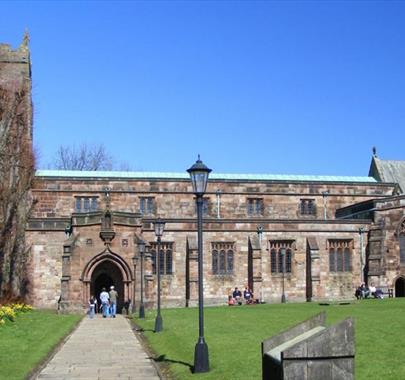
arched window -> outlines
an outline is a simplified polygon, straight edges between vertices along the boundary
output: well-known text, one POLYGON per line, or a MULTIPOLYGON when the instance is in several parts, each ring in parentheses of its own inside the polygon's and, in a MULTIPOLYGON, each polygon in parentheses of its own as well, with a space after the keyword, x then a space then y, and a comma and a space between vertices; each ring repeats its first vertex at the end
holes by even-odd
POLYGON ((169 248, 166 252, 166 274, 172 274, 172 252, 169 248))
POLYGON ((227 271, 229 272, 233 272, 233 252, 232 250, 228 250, 227 255, 227 271))
POLYGON ((352 240, 328 240, 329 248, 329 272, 351 272, 352 268, 351 262, 352 252, 352 240))
POLYGON ((349 272, 351 271, 351 253, 349 248, 345 248, 344 251, 344 271, 349 272))
POLYGON ((285 255, 284 260, 285 267, 284 270, 285 273, 292 273, 292 247, 293 241, 270 241, 270 255, 271 273, 275 274, 283 272, 283 251, 285 255))
POLYGON ((342 272, 343 270, 343 257, 342 248, 338 248, 337 251, 336 260, 337 264, 337 270, 338 272, 342 272))
POLYGON ((223 250, 221 250, 219 256, 219 271, 220 273, 224 273, 225 271, 225 255, 225 251, 223 250))
MULTIPOLYGON (((160 246, 159 264, 160 270, 160 275, 169 275, 173 274, 173 243, 166 242, 162 242, 160 246)), ((156 274, 156 265, 157 265, 156 261, 157 243, 155 242, 150 242, 151 250, 150 250, 152 258, 152 270, 153 274, 156 274)))
POLYGON ((281 273, 283 272, 283 259, 282 254, 280 249, 278 252, 278 272, 281 273))
POLYGON ((218 272, 218 252, 215 250, 213 250, 212 253, 212 272, 215 274, 219 273, 218 272))
POLYGON ((271 264, 271 273, 277 273, 277 254, 275 249, 272 249, 270 254, 271 264))
POLYGON ((225 243, 220 242, 216 243, 212 243, 212 273, 217 275, 226 274, 233 274, 234 264, 234 256, 233 243, 225 243))
POLYGON ((289 248, 286 252, 286 257, 285 266, 286 264, 285 272, 289 273, 291 272, 292 260, 292 253, 290 249, 289 248))
POLYGON ((330 248, 329 253, 329 270, 330 272, 334 272, 336 271, 335 256, 335 250, 332 248, 330 248))

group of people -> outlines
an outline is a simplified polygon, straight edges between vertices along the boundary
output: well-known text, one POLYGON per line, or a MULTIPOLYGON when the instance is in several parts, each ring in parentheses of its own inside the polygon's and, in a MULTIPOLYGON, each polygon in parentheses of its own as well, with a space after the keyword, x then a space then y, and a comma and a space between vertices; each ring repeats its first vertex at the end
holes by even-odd
POLYGON ((382 299, 384 298, 383 292, 382 290, 375 287, 373 283, 369 286, 364 283, 363 283, 356 289, 355 293, 355 297, 358 299, 363 299, 371 297, 382 299))
MULTIPOLYGON (((107 289, 103 287, 101 292, 99 296, 100 304, 101 302, 99 311, 102 311, 103 318, 107 318, 108 316, 112 318, 116 317, 117 308, 117 304, 118 294, 113 285, 112 287, 111 285, 109 293, 105 290, 107 289)), ((97 310, 97 298, 91 295, 89 302, 89 309, 88 313, 90 318, 93 318, 97 310)))
POLYGON ((231 306, 237 305, 241 305, 243 304, 243 300, 246 304, 250 304, 259 303, 254 298, 254 296, 252 290, 247 287, 245 287, 245 289, 243 293, 243 298, 242 297, 242 293, 238 288, 236 286, 232 294, 228 296, 228 305, 231 306))

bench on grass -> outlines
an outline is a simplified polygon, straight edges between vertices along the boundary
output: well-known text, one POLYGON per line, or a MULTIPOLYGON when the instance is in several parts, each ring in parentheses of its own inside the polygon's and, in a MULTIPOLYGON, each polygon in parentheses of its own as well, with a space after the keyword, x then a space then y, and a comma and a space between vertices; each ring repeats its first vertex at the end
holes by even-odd
POLYGON ((384 296, 388 296, 388 298, 393 298, 393 293, 394 295, 393 288, 389 288, 388 286, 381 286, 376 289, 381 289, 382 293, 384 296))
MULTIPOLYGON (((388 298, 393 298, 394 294, 393 288, 389 288, 388 286, 380 286, 376 288, 377 292, 380 289, 383 296, 388 296, 388 298)), ((360 293, 359 295, 358 290, 357 288, 355 292, 355 296, 357 299, 370 298, 379 298, 373 293, 366 293, 368 294, 364 297, 360 293)))
POLYGON ((354 359, 355 355, 354 336, 354 327, 353 320, 349 318, 331 327, 325 327, 325 311, 277 335, 262 342, 262 379, 287 380, 297 379, 318 380, 330 379, 339 380, 347 380, 354 379, 354 359))

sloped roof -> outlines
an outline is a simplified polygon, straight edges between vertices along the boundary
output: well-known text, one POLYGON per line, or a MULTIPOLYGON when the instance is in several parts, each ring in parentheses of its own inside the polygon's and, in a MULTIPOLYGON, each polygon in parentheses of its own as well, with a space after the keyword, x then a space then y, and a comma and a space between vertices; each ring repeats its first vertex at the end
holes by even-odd
MULTIPOLYGON (((81 171, 59 170, 36 170, 36 177, 94 178, 108 178, 131 179, 184 179, 188 180, 190 178, 188 173, 184 172, 134 172, 112 171, 81 171)), ((211 173, 209 179, 218 180, 231 180, 254 181, 293 181, 316 182, 347 182, 370 183, 375 183, 376 179, 372 177, 362 176, 329 176, 307 175, 262 174, 235 174, 211 173)))
POLYGON ((369 175, 373 177, 378 181, 383 182, 398 183, 400 187, 400 192, 405 193, 405 160, 384 160, 380 159, 376 156, 373 156, 370 168, 369 175))

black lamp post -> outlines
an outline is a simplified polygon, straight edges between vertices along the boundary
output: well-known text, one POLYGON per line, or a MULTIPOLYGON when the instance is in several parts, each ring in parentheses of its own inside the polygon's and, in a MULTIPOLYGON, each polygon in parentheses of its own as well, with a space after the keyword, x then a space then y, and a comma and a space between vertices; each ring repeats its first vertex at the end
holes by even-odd
POLYGON ((163 330, 163 323, 160 310, 160 254, 161 238, 164 232, 165 222, 159 217, 154 223, 154 228, 157 239, 157 251, 155 254, 155 265, 157 276, 157 315, 155 321, 155 332, 159 332, 163 330))
POLYGON ((282 273, 282 292, 281 301, 282 303, 286 303, 285 288, 285 262, 286 250, 285 248, 281 248, 280 251, 281 255, 282 273))
POLYGON ((203 250, 202 227, 202 218, 203 196, 206 190, 209 174, 212 170, 205 166, 198 155, 198 159, 194 165, 189 169, 187 171, 190 175, 193 187, 193 191, 196 196, 198 228, 198 288, 199 310, 199 336, 198 341, 195 347, 194 364, 194 373, 209 372, 209 360, 208 347, 205 341, 204 336, 203 302, 203 250))
POLYGON ((141 300, 139 310, 139 318, 141 319, 145 318, 144 301, 144 291, 143 286, 144 288, 144 277, 143 273, 144 265, 145 242, 141 239, 138 243, 139 250, 141 261, 141 300))

